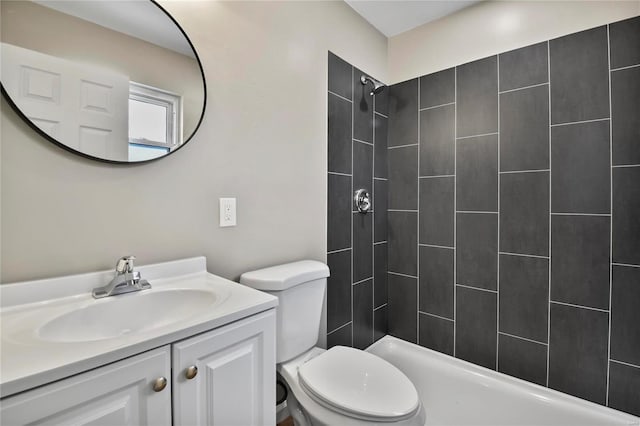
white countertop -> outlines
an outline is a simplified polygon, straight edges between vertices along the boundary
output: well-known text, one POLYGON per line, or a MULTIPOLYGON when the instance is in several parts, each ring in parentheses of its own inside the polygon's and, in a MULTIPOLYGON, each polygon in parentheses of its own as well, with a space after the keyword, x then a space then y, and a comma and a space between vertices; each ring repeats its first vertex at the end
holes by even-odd
MULTIPOLYGON (((38 330, 48 321, 63 312, 82 308, 96 302, 90 294, 91 289, 104 285, 113 277, 113 271, 107 271, 20 283, 0 285, 0 313, 1 331, 0 364, 0 397, 4 397, 60 379, 207 331, 277 306, 278 298, 206 272, 206 259, 201 257, 135 268, 152 284, 153 289, 114 297, 130 297, 148 291, 172 289, 205 289, 220 295, 221 301, 205 312, 199 313, 182 321, 157 328, 107 339, 77 342, 62 342, 46 341, 38 337, 38 330)), ((144 317, 135 321, 145 321, 144 317)))

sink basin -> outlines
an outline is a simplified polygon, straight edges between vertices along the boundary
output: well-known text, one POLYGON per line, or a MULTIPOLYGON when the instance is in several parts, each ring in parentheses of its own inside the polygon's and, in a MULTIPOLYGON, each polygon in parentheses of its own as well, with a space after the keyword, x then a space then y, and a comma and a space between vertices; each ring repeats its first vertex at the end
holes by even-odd
POLYGON ((180 322, 206 312, 214 307, 220 299, 214 292, 200 289, 169 289, 165 290, 150 290, 110 297, 94 301, 88 305, 73 311, 67 312, 52 319, 42 325, 38 331, 39 339, 56 342, 86 342, 117 338, 132 333, 142 333, 154 330, 180 322))

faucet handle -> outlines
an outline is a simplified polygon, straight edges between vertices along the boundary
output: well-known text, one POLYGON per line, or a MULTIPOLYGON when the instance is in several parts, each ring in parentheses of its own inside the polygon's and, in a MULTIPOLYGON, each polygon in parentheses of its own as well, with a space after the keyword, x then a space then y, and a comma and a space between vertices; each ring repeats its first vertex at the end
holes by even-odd
POLYGON ((125 256, 121 258, 117 261, 116 268, 116 272, 117 274, 121 274, 133 272, 134 266, 133 261, 136 259, 135 256, 125 256))

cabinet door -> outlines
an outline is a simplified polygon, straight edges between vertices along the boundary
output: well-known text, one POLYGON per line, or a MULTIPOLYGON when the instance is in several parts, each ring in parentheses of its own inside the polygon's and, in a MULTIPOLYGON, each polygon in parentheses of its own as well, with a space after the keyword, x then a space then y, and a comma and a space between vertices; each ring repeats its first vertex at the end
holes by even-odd
POLYGON ((0 418, 2 425, 22 425, 26 424, 47 425, 171 425, 170 347, 166 346, 136 356, 4 399, 1 401, 0 418), (161 391, 157 392, 153 391, 153 383, 160 377, 167 378, 167 386, 161 391))
POLYGON ((275 310, 271 310, 183 341, 173 345, 174 424, 182 426, 193 425, 222 425, 226 426, 239 425, 275 425, 275 310), (197 367, 197 374, 192 379, 187 379, 187 370, 193 366, 197 367))

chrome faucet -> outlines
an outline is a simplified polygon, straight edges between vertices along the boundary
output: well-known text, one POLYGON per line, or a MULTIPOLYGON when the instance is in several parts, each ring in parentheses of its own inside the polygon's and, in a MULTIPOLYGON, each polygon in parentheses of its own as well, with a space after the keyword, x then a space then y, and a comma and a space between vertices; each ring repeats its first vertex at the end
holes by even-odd
POLYGON ((134 270, 134 264, 135 256, 126 256, 119 259, 116 265, 115 275, 111 282, 105 286, 93 289, 92 294, 95 299, 126 293, 143 290, 152 288, 150 284, 147 280, 140 278, 140 272, 134 270))

